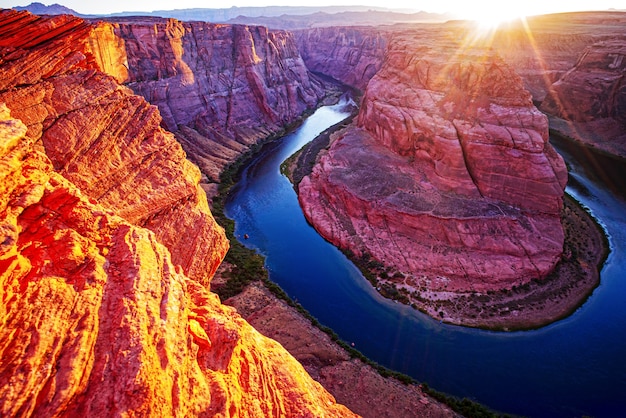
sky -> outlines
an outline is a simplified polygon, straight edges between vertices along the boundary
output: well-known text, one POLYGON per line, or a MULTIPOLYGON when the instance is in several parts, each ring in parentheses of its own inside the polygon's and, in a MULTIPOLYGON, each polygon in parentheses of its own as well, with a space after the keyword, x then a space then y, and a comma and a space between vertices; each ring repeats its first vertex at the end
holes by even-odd
MULTIPOLYGON (((317 0, 313 3, 309 0, 223 0, 218 2, 207 0, 96 0, 57 0, 51 1, 37 0, 47 5, 58 3, 84 14, 104 14, 125 11, 142 11, 165 10, 192 8, 220 8, 276 5, 303 6, 351 5, 382 6, 389 8, 399 8, 406 9, 408 4, 417 11, 421 10, 431 12, 457 12, 469 18, 486 13, 491 14, 498 13, 510 15, 528 15, 566 11, 595 10, 603 10, 611 8, 626 9, 626 0, 521 0, 516 1, 496 0, 433 0, 408 2, 404 0, 317 0)), ((0 7, 5 8, 27 5, 36 0, 0 0, 0 7)))

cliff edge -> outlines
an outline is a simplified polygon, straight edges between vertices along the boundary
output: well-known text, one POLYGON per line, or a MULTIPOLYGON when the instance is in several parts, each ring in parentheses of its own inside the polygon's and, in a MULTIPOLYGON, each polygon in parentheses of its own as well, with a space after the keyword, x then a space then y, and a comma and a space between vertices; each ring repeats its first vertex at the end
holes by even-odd
POLYGON ((327 393, 281 345, 259 334, 231 308, 224 306, 208 289, 210 280, 228 248, 223 229, 215 223, 199 183, 201 175, 171 133, 162 128, 159 110, 119 83, 127 78, 126 58, 112 24, 87 22, 70 16, 41 17, 3 9, 0 13, 0 342, 0 415, 5 416, 272 416, 356 416, 327 393))
POLYGON ((151 229, 159 241, 170 250, 174 263, 183 267, 185 274, 207 285, 228 249, 228 244, 222 229, 214 220, 210 212, 205 194, 199 186, 201 175, 197 167, 187 161, 185 153, 172 134, 162 129, 159 111, 129 89, 118 84, 128 76, 125 64, 125 55, 111 25, 103 23, 93 24, 71 16, 38 17, 25 12, 2 10, 0 14, 0 101, 6 103, 15 118, 23 120, 28 129, 26 134, 51 160, 55 170, 77 186, 88 196, 133 224, 151 229))
POLYGON ((173 264, 168 251, 150 230, 132 225, 80 191, 78 187, 55 171, 52 161, 38 150, 33 139, 25 137, 28 128, 20 121, 12 118, 4 103, 0 109, 0 228, 3 236, 0 248, 0 354, 0 411, 3 416, 99 416, 126 415, 149 416, 355 416, 341 406, 277 343, 260 335, 232 309, 220 304, 217 298, 196 281, 186 277, 180 267, 173 264))
POLYGON ((335 135, 328 152, 322 155, 310 176, 304 178, 299 186, 301 204, 308 219, 325 238, 356 256, 382 263, 396 286, 408 295, 459 293, 483 292, 511 288, 545 276, 552 271, 562 254, 564 237, 560 214, 567 172, 563 161, 548 143, 548 120, 535 107, 519 76, 492 51, 479 47, 459 51, 456 44, 423 46, 409 35, 394 38, 381 69, 368 83, 357 123, 335 135))

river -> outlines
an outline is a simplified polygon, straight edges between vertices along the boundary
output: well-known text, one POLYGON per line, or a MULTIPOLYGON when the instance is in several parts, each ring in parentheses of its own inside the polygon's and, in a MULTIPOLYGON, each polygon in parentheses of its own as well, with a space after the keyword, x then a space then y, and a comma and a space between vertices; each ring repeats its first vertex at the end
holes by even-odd
MULTIPOLYGON (((611 252, 601 272, 601 283, 584 305, 568 318, 537 330, 510 333, 486 331, 443 324, 411 308, 383 298, 374 290, 357 269, 340 251, 320 237, 305 220, 290 182, 280 172, 280 163, 324 130, 347 116, 342 104, 320 108, 296 131, 265 147, 242 173, 241 179, 232 191, 226 206, 226 214, 236 222, 235 236, 249 235, 244 243, 265 256, 270 279, 280 286, 323 324, 331 328, 345 341, 351 343, 370 359, 427 383, 435 389, 460 397, 468 397, 501 412, 536 417, 609 417, 622 416, 626 410, 626 313, 623 308, 626 297, 626 201, 623 188, 613 187, 611 177, 597 172, 585 172, 565 143, 557 147, 570 165, 570 184, 567 191, 589 209, 605 228, 610 242, 611 252)), ((600 170, 612 162, 595 164, 600 170)), ((614 169, 623 175, 623 166, 614 169)))

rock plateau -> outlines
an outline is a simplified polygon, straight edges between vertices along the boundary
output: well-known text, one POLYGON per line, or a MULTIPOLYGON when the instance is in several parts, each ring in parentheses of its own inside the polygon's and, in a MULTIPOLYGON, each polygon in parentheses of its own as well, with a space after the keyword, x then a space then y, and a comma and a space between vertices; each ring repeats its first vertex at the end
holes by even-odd
POLYGON ((560 259, 563 248, 563 230, 560 223, 560 213, 567 174, 563 161, 548 143, 548 120, 534 106, 518 75, 493 52, 483 48, 471 48, 460 51, 454 45, 422 46, 411 36, 396 36, 387 51, 383 67, 368 83, 357 123, 336 135, 328 152, 321 156, 313 172, 299 184, 300 201, 309 220, 328 240, 358 256, 371 257, 389 268, 391 274, 400 273, 399 285, 408 291, 467 292, 503 289, 545 277, 560 259))

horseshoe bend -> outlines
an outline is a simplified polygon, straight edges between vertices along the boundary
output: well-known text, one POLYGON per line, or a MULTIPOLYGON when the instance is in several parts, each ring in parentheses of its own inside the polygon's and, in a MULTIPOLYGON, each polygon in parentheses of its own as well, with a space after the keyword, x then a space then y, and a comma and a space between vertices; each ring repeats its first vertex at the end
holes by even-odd
POLYGON ((570 315, 600 282, 598 269, 607 253, 604 235, 590 215, 563 192, 569 177, 564 161, 549 142, 549 126, 581 143, 593 142, 598 125, 610 140, 599 148, 623 156, 623 42, 606 40, 587 48, 595 35, 548 38, 545 68, 538 68, 523 50, 502 44, 461 44, 455 23, 435 28, 317 28, 289 31, 262 27, 147 17, 92 19, 0 10, 0 353, 0 414, 10 416, 364 416, 458 416, 454 409, 434 399, 418 384, 403 385, 335 342, 256 280, 225 305, 219 299, 216 275, 237 276, 237 267, 224 260, 231 244, 211 205, 228 166, 296 126, 306 114, 333 98, 339 81, 362 90, 356 118, 327 134, 328 144, 315 143, 295 160, 305 175, 295 186, 305 217, 323 237, 350 255, 382 295, 408 304, 443 322, 473 327, 507 330, 536 328, 570 315), (595 92, 586 90, 578 107, 570 95, 596 79, 608 104, 598 111, 595 92))
MULTIPOLYGON (((548 118, 536 108, 520 77, 491 49, 479 45, 459 49, 457 43, 423 46, 410 36, 399 35, 390 44, 382 67, 367 84, 358 116, 350 126, 333 133, 328 150, 321 153, 315 166, 298 184, 299 199, 308 220, 327 239, 344 250, 369 271, 372 283, 385 295, 412 305, 445 322, 498 329, 533 328, 559 319, 578 307, 597 283, 596 267, 584 272, 570 258, 563 225, 589 217, 569 203, 566 210, 563 203, 567 172, 564 162, 549 143, 548 118), (569 302, 556 307, 554 301, 575 275, 587 275, 585 292, 570 294, 569 302), (527 298, 545 298, 537 308, 523 302, 527 298), (550 290, 536 291, 548 282, 550 290), (565 212, 569 220, 561 220, 565 212)), ((602 235, 589 219, 584 225, 591 235, 585 245, 594 248, 594 266, 602 259, 602 235)))

